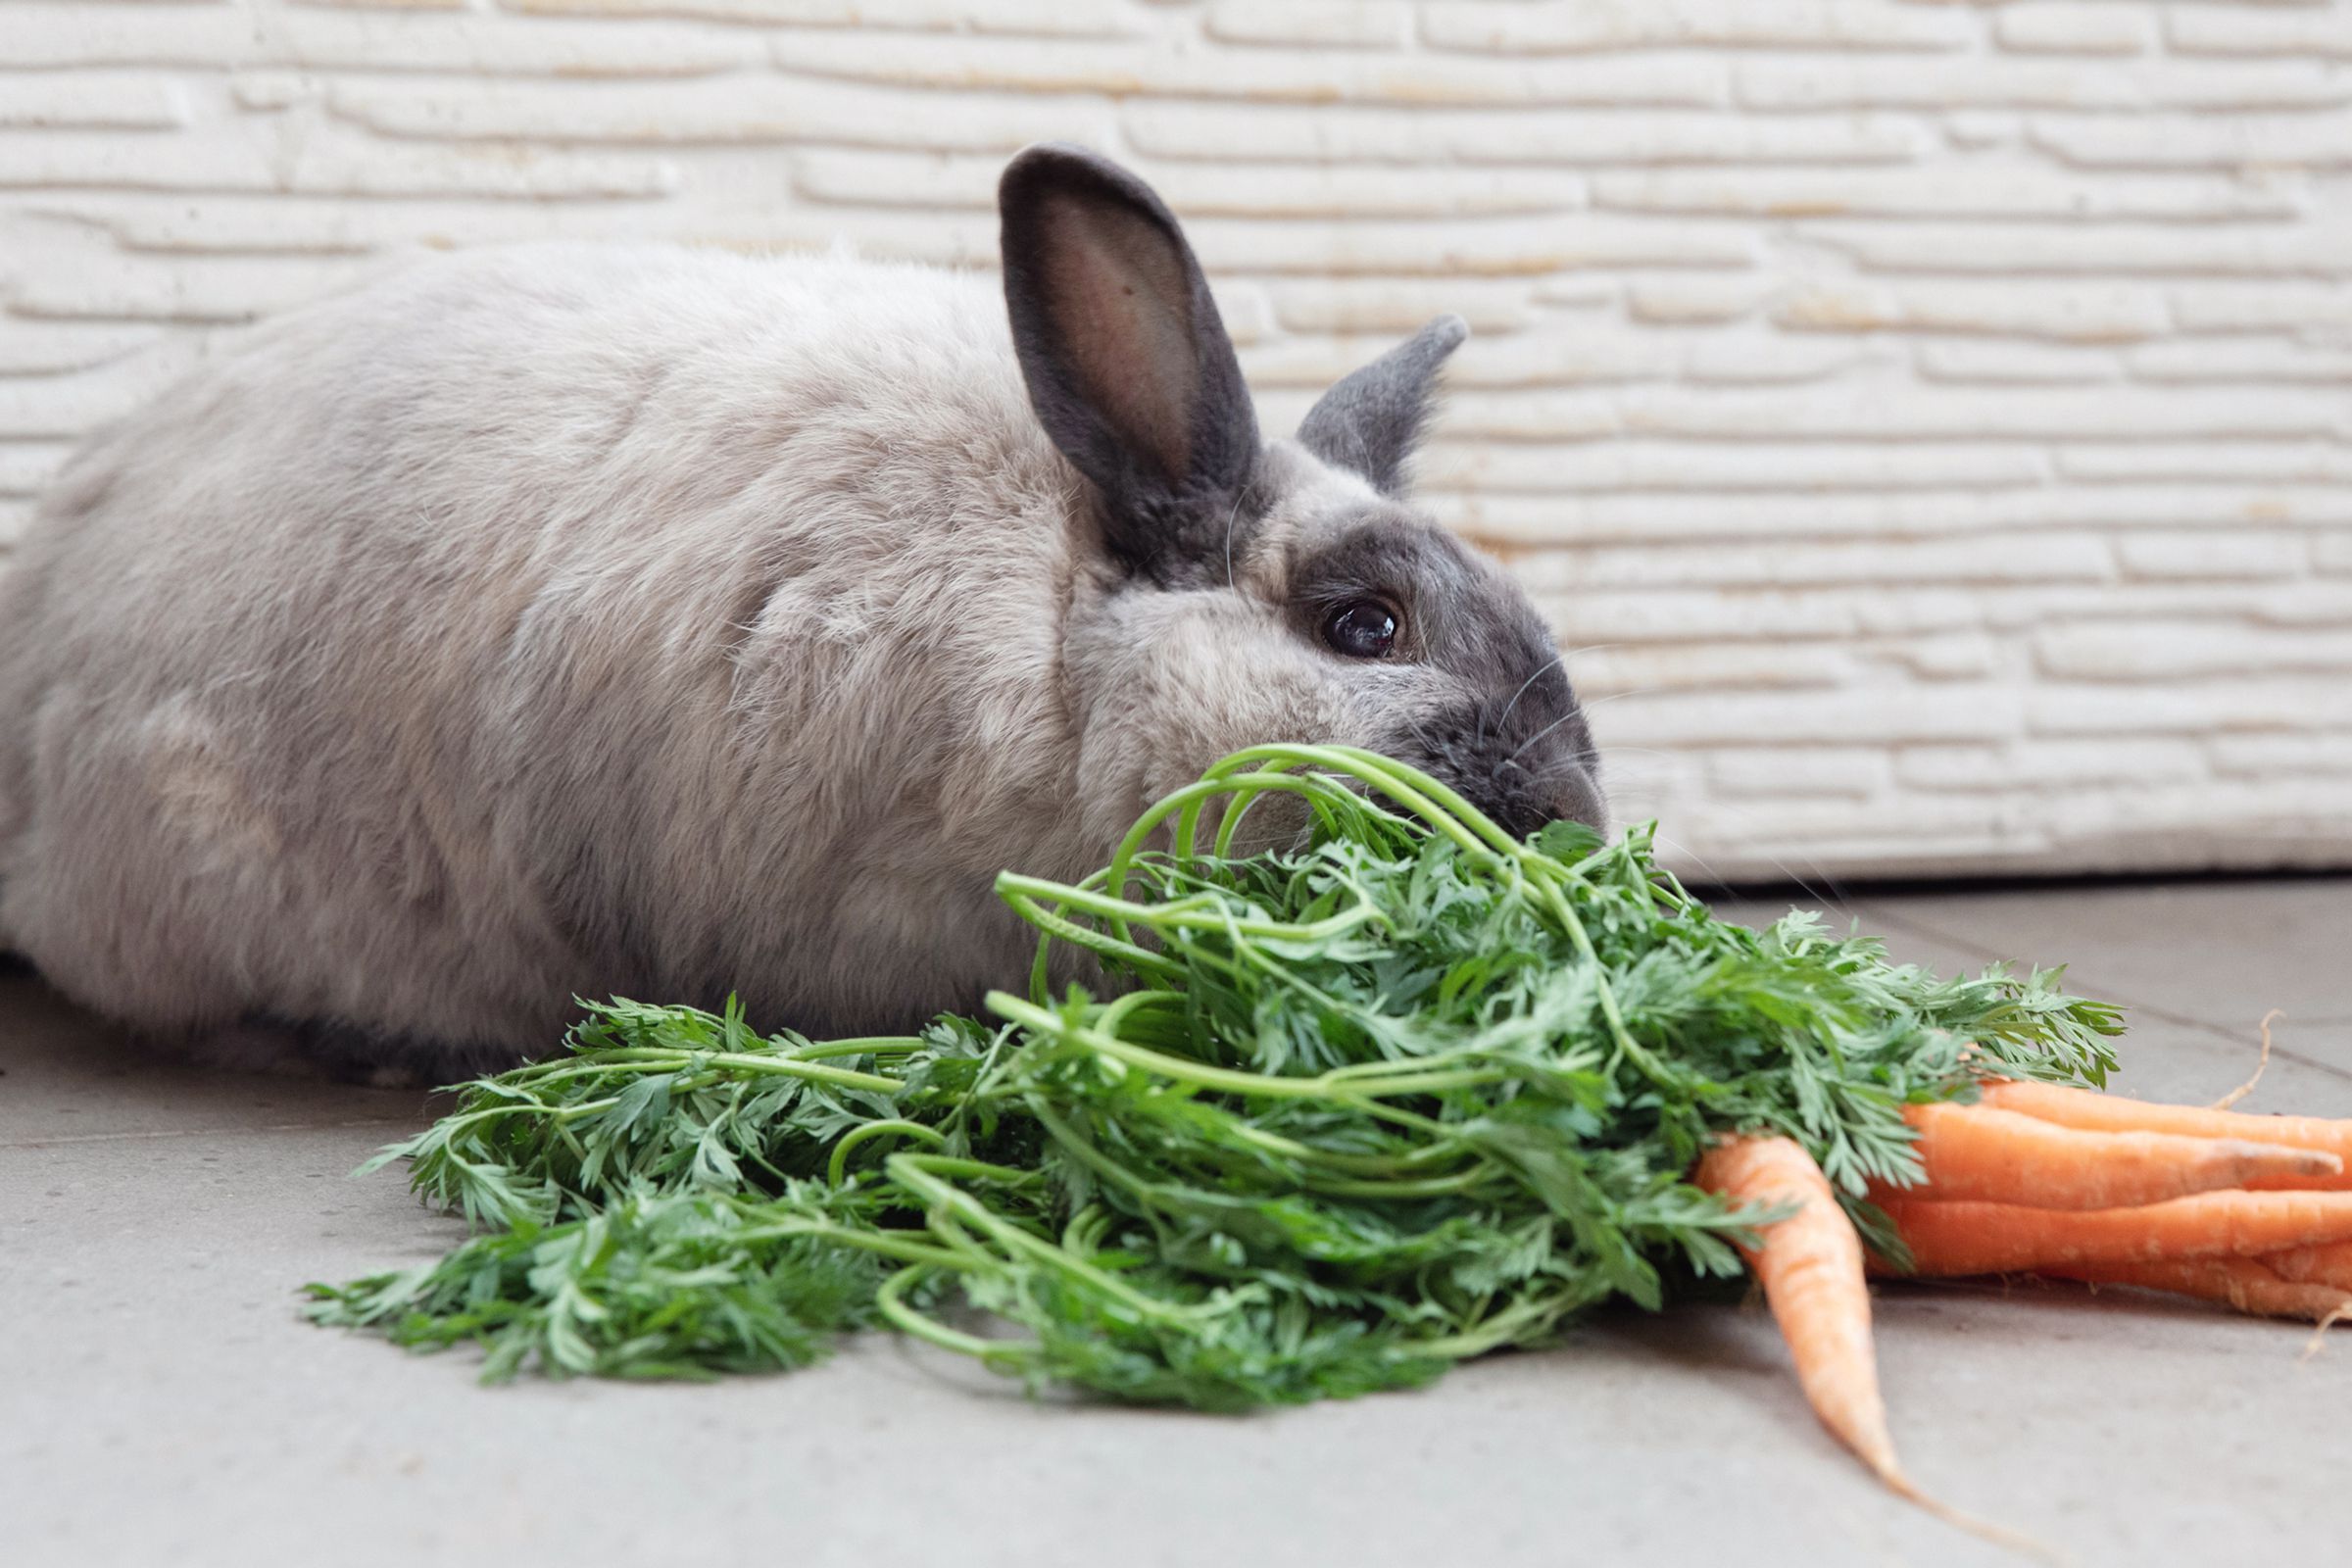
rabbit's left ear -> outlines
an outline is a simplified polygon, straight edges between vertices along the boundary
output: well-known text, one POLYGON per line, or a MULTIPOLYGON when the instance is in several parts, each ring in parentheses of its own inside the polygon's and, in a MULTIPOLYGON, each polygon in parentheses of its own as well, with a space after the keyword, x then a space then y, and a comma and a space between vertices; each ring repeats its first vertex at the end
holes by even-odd
POLYGON ((1406 487, 1406 466, 1433 412, 1438 374, 1444 363, 1468 335, 1467 323, 1457 315, 1437 318, 1403 344, 1336 383, 1312 408, 1297 433, 1298 442, 1327 465, 1358 472, 1384 494, 1401 499, 1406 487))
POLYGON ((1049 143, 1024 150, 1007 167, 999 185, 1004 284, 1015 348, 1039 420, 1058 448, 1103 493, 1110 547, 1131 565, 1166 580, 1219 538, 1260 456, 1255 416, 1238 361, 1200 269, 1175 219, 1150 188, 1126 170, 1083 148, 1049 143))

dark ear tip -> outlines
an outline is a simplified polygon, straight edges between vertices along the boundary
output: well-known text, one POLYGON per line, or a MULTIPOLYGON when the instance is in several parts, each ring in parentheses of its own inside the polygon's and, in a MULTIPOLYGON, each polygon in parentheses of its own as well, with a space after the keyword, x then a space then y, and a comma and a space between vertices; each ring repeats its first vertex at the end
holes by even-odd
POLYGON ((999 201, 1001 210, 1024 203, 1041 187, 1076 192, 1106 193, 1152 210, 1161 206, 1149 186, 1122 166, 1096 151, 1075 143, 1048 141, 1026 145, 1008 161, 999 179, 999 201))

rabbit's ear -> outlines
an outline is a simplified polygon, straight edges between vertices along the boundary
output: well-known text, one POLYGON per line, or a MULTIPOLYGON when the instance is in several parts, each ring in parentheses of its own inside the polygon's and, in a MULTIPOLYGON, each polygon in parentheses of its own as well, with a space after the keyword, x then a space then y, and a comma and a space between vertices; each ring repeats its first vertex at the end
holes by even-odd
POLYGON ((1125 170, 1082 148, 1047 143, 1023 150, 1007 167, 999 185, 1004 282, 1014 344, 1037 416, 1055 445, 1105 496, 1111 546, 1131 564, 1161 577, 1220 545, 1206 536, 1225 527, 1260 454, 1253 409, 1234 352, 1203 275, 1173 216, 1149 187, 1125 170))
POLYGON ((1298 442, 1326 464, 1358 472, 1384 494, 1400 498, 1405 490, 1405 467, 1431 416, 1440 367, 1469 334, 1465 320, 1448 314, 1433 320, 1412 338, 1335 384, 1312 408, 1297 433, 1298 442))

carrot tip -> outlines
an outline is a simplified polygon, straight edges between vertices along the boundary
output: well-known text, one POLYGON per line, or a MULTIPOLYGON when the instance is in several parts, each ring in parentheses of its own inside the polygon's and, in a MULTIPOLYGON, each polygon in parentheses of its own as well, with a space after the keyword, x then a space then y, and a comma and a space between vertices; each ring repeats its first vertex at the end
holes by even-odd
POLYGON ((2055 1564, 2071 1564, 2072 1559, 2061 1550, 2025 1534, 1996 1525, 1952 1507, 1920 1491, 1898 1473, 1890 1475, 1882 1472, 1882 1480, 1908 1501, 1941 1521, 1996 1545, 2039 1561, 2055 1564))

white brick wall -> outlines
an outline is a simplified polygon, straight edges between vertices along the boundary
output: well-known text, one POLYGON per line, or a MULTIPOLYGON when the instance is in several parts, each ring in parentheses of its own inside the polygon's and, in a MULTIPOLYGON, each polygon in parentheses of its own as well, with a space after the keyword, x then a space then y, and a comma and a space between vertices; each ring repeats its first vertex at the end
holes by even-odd
POLYGON ((1027 139, 1078 138, 1135 163, 1191 220, 1273 427, 1285 427, 1328 380, 1442 309, 1475 321, 1424 484, 1446 518, 1506 555, 1562 626, 1629 808, 1660 813, 1687 862, 1734 874, 2352 864, 2352 4, 1867 0, 225 0, 6 4, 0 15, 0 545, 76 435, 132 405, 257 318, 423 250, 543 234, 651 236, 742 247, 820 246, 845 233, 876 253, 991 265, 995 170, 1027 139))

